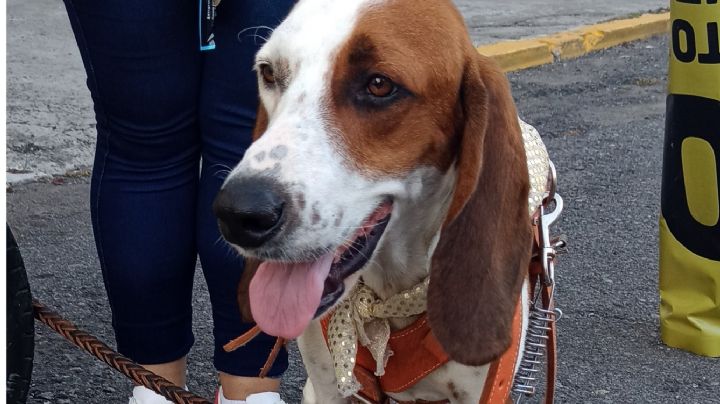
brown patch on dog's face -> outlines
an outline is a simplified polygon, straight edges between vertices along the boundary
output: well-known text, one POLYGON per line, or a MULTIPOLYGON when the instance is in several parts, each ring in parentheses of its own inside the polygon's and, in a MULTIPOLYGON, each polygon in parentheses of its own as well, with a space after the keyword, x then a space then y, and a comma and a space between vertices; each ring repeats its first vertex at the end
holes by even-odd
POLYGON ((450 167, 456 156, 458 123, 462 121, 462 110, 457 106, 463 70, 463 56, 469 43, 462 20, 453 7, 442 2, 419 9, 412 1, 394 1, 377 8, 371 8, 362 15, 351 37, 338 53, 332 74, 329 105, 331 125, 337 128, 337 145, 354 167, 368 174, 402 174, 420 166, 433 166, 444 172, 450 167), (393 86, 391 94, 379 97, 373 94, 373 84, 379 84, 382 93, 389 85, 393 86))

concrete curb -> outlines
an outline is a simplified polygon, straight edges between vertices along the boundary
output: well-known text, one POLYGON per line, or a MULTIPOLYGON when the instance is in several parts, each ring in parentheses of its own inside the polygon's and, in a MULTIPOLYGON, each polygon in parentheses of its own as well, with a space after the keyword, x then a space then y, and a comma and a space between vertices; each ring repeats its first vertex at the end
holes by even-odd
POLYGON ((540 37, 522 40, 505 41, 478 47, 478 52, 497 61, 505 72, 520 70, 551 63, 557 60, 569 59, 578 57, 594 51, 668 32, 670 14, 665 12, 660 14, 645 14, 638 17, 585 26, 578 29, 540 37))

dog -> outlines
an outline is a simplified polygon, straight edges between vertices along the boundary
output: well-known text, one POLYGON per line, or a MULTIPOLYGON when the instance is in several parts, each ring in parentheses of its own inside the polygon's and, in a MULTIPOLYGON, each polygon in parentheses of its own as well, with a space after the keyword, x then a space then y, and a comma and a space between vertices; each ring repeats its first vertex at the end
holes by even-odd
MULTIPOLYGON (((548 161, 544 149, 527 153, 528 136, 539 142, 535 129, 519 120, 506 77, 492 60, 478 54, 470 40, 463 19, 450 0, 301 0, 261 47, 256 58, 260 102, 253 144, 227 177, 213 205, 223 237, 244 256, 262 261, 249 284, 250 310, 259 327, 268 334, 296 339, 308 374, 303 403, 341 403, 358 394, 361 384, 353 370, 359 350, 364 352, 376 377, 384 377, 387 370, 401 365, 398 353, 406 343, 387 348, 400 331, 427 323, 420 341, 432 355, 424 353, 412 361, 435 355, 445 358, 432 365, 409 363, 424 370, 385 394, 402 403, 415 400, 476 404, 488 395, 487 379, 493 363, 513 346, 523 345, 528 325, 529 299, 527 275, 533 240, 530 216, 544 192, 548 161), (531 184, 527 161, 540 158, 540 185, 531 184)), ((511 357, 509 377, 518 369, 518 361, 511 357)), ((504 379, 503 396, 506 401, 511 382, 504 379)))

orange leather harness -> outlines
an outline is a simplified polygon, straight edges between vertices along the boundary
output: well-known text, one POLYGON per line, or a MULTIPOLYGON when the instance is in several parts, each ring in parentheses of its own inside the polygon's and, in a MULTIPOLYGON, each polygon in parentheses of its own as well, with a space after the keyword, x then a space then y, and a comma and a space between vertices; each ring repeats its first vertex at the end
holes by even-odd
MULTIPOLYGON (((358 380, 363 386, 361 393, 366 399, 377 402, 382 402, 383 392, 401 392, 411 387, 426 375, 449 361, 449 357, 442 348, 429 327, 426 314, 423 314, 411 325, 403 329, 392 332, 387 345, 393 353, 389 358, 385 367, 385 375, 378 377, 373 373, 376 368, 375 361, 369 350, 362 346, 358 347, 354 372, 358 380)), ((326 316, 321 322, 324 337, 327 343, 327 331, 330 316, 326 316)))
MULTIPOLYGON (((393 353, 389 358, 385 367, 385 374, 379 377, 374 375, 375 361, 369 351, 364 346, 358 346, 354 375, 363 386, 359 394, 365 400, 376 403, 388 403, 387 393, 396 393, 404 391, 416 384, 424 377, 450 360, 430 329, 426 314, 422 314, 411 326, 392 332, 388 344, 393 353)), ((506 402, 512 386, 513 376, 519 353, 522 328, 522 316, 521 303, 518 303, 513 320, 511 345, 502 356, 491 364, 485 383, 480 403, 485 404, 498 404, 506 402)), ((326 316, 321 322, 323 334, 327 344, 327 332, 330 316, 326 316)), ((439 401, 438 404, 448 401, 439 401)))
MULTIPOLYGON (((389 358, 385 367, 385 375, 375 376, 374 371, 376 367, 375 360, 365 347, 359 345, 354 370, 355 376, 362 386, 359 394, 363 399, 373 403, 389 403, 389 398, 386 393, 396 393, 404 391, 413 386, 428 374, 447 363, 450 359, 433 334, 429 326, 426 314, 422 314, 414 323, 403 329, 392 332, 388 344, 393 353, 389 358)), ((511 344, 507 351, 499 358, 491 363, 479 403, 484 404, 503 404, 508 402, 513 383, 513 379, 521 350, 520 343, 522 332, 522 298, 517 305, 513 319, 511 344)), ((550 323, 547 348, 547 382, 545 403, 553 403, 556 357, 555 329, 554 323, 550 323)), ((530 294, 530 302, 534 299, 535 286, 541 283, 543 271, 539 251, 539 237, 537 226, 533 226, 536 236, 533 248, 534 254, 529 266, 530 294)), ((543 309, 552 310, 551 287, 540 286, 543 309)), ((328 340, 327 332, 331 314, 321 320, 321 325, 326 344, 328 340)), ((437 404, 449 402, 444 400, 435 402, 420 401, 427 404, 437 404)))

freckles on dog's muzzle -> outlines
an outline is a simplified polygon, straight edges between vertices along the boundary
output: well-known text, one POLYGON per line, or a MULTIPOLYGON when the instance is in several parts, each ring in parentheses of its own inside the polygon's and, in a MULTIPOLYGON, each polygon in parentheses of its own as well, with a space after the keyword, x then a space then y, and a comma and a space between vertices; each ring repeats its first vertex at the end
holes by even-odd
POLYGON ((229 242, 243 248, 258 248, 278 234, 286 219, 289 199, 281 189, 280 184, 273 180, 265 177, 248 177, 244 178, 231 179, 224 184, 213 202, 212 209, 218 220, 218 224, 223 237, 229 242))

